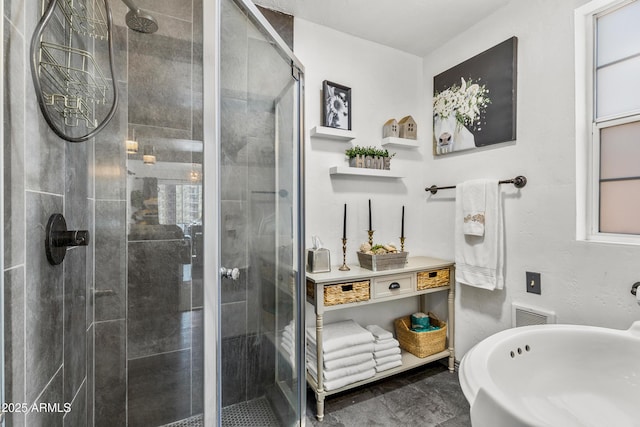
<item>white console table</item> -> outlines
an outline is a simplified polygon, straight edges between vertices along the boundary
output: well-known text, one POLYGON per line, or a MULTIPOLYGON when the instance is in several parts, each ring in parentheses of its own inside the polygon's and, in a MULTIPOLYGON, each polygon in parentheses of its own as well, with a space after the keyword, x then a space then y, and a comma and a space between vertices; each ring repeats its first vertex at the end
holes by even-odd
MULTIPOLYGON (((307 301, 313 305, 316 317, 316 326, 317 381, 307 372, 306 379, 316 395, 317 419, 321 421, 324 417, 324 401, 326 396, 338 393, 382 379, 431 362, 448 357, 449 371, 454 372, 454 290, 455 279, 453 262, 429 257, 410 257, 404 268, 381 271, 372 271, 356 266, 350 266, 350 271, 339 271, 337 266, 333 266, 331 272, 321 273, 307 273, 307 301), (443 351, 420 359, 402 349, 402 366, 378 373, 374 377, 348 385, 338 389, 328 391, 323 388, 323 342, 322 337, 324 313, 335 310, 341 310, 373 304, 379 304, 398 299, 419 297, 421 311, 426 312, 424 295, 444 291, 448 291, 448 315, 446 320, 448 331, 448 347, 443 351), (326 304, 325 288, 341 284, 347 288, 356 282, 361 289, 363 282, 368 282, 368 295, 360 296, 358 301, 326 304), (442 286, 424 289, 419 288, 420 277, 433 277, 443 273, 448 274, 448 283, 442 286)), ((405 316, 411 313, 398 313, 397 317, 405 316)))

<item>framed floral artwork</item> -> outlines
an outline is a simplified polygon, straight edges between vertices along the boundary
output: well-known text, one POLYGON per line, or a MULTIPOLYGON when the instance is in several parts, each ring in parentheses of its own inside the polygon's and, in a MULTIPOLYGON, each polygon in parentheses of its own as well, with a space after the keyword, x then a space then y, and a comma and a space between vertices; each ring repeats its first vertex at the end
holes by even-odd
POLYGON ((323 83, 323 116, 322 125, 328 127, 349 130, 351 130, 351 88, 325 80, 323 83))
POLYGON ((517 37, 511 38, 477 55, 434 77, 433 115, 434 119, 434 154, 439 155, 512 141, 516 140, 517 37))

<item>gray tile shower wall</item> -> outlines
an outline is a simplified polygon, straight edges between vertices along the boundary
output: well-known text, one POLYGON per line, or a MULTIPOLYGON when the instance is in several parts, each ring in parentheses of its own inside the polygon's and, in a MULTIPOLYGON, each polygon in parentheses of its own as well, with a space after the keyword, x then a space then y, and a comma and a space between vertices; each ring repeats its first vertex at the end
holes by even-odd
POLYGON ((186 240, 162 240, 160 241, 136 241, 128 243, 128 302, 127 331, 128 359, 135 359, 156 354, 188 349, 191 347, 191 282, 184 279, 183 266, 190 262, 190 248, 186 240))
MULTIPOLYGON (((129 32, 129 119, 131 123, 167 128, 191 130, 191 43, 192 27, 190 13, 189 22, 158 14, 157 17, 159 28, 158 32, 152 35, 129 32)), ((152 10, 157 7, 154 3, 152 10)))
POLYGON ((129 412, 128 427, 134 427, 161 426, 182 419, 190 417, 191 413, 191 349, 186 349, 152 356, 128 360, 128 406, 129 412))
POLYGON ((48 263, 42 243, 45 239, 45 229, 50 215, 63 209, 63 197, 59 196, 27 191, 26 196, 26 206, 27 218, 26 223, 27 245, 26 280, 25 308, 26 330, 25 354, 26 366, 26 403, 33 403, 63 364, 63 321, 64 317, 63 292, 64 279, 62 265, 52 266, 48 263))
MULTIPOLYGON (((24 383, 24 338, 25 334, 24 327, 24 265, 4 271, 4 354, 5 402, 25 402, 24 383)), ((7 426, 24 426, 25 419, 24 413, 6 412, 7 426)))
POLYGON ((87 349, 86 340, 86 284, 85 280, 86 252, 84 247, 77 247, 67 251, 65 259, 64 296, 64 341, 63 345, 64 363, 64 402, 72 402, 78 391, 85 381, 87 349))
POLYGON ((126 426, 126 326, 124 320, 114 320, 94 323, 95 333, 94 373, 95 389, 95 410, 94 419, 96 427, 126 426))
MULTIPOLYGON (((11 21, 5 19, 3 40, 4 46, 4 65, 3 82, 5 93, 4 100, 4 142, 3 146, 5 163, 3 168, 4 178, 4 235, 5 239, 4 248, 4 267, 9 268, 24 263, 24 220, 25 216, 24 207, 24 138, 25 84, 24 51, 25 47, 23 37, 11 21)), ((21 16, 11 8, 11 2, 5 2, 5 12, 15 12, 17 19, 21 16)))
MULTIPOLYGON (((29 70, 29 41, 41 12, 42 1, 4 0, 3 68, 4 106, 4 234, 5 320, 5 375, 7 399, 19 402, 71 403, 72 411, 65 415, 58 413, 9 416, 10 426, 63 426, 127 425, 127 339, 132 339, 129 357, 148 356, 150 362, 158 359, 158 353, 171 348, 190 354, 186 359, 164 359, 165 372, 182 372, 180 378, 190 378, 179 386, 189 403, 171 416, 202 412, 202 380, 192 376, 202 376, 202 339, 202 316, 188 312, 194 304, 183 302, 181 311, 166 322, 152 316, 155 331, 141 341, 142 333, 132 326, 131 337, 127 337, 128 303, 132 304, 131 318, 134 326, 142 303, 135 285, 131 291, 132 300, 127 302, 127 233, 130 196, 127 187, 131 175, 123 142, 133 129, 146 142, 158 143, 159 162, 190 164, 202 162, 202 1, 184 2, 139 0, 140 5, 158 18, 161 30, 156 35, 141 35, 124 27, 125 5, 118 1, 111 3, 116 24, 114 35, 120 106, 112 122, 93 140, 76 145, 60 140, 46 125, 37 104, 29 70), (44 229, 51 213, 64 213, 70 228, 90 230, 90 246, 69 249, 65 262, 58 266, 48 265, 42 245, 44 229)), ((153 251, 145 253, 152 270, 158 266, 157 256, 173 248, 148 242, 153 251)), ((201 273, 199 291, 191 293, 191 282, 184 280, 186 300, 197 300, 195 306, 202 306, 201 273)), ((97 61, 105 70, 104 42, 97 41, 97 61)), ((172 386, 162 381, 152 393, 168 393, 172 386)), ((149 395, 133 393, 135 399, 149 399, 149 395)), ((142 155, 128 157, 138 161, 142 155)))
POLYGON ((95 174, 95 198, 99 200, 122 201, 126 199, 126 180, 127 176, 125 146, 123 142, 127 137, 127 122, 128 118, 127 103, 127 83, 119 83, 119 107, 113 118, 103 131, 95 137, 95 158, 94 162, 95 174))
POLYGON ((95 219, 95 289, 94 300, 96 321, 124 319, 126 311, 126 231, 126 207, 124 201, 114 200, 96 200, 95 219))
MULTIPOLYGON (((55 405, 55 407, 63 408, 63 367, 60 366, 50 381, 46 389, 38 397, 35 402, 38 406, 42 403, 55 405)), ((56 411, 33 411, 26 414, 26 426, 33 427, 42 427, 59 426, 63 425, 64 410, 56 411)))

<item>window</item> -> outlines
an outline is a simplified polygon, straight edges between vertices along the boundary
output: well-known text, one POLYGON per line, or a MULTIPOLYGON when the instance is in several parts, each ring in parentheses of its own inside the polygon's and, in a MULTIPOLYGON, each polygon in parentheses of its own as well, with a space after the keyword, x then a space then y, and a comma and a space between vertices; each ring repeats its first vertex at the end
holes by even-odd
MULTIPOLYGON (((587 239, 640 243, 640 24, 640 0, 628 1, 615 1, 597 0, 576 11, 576 35, 583 30, 586 74, 584 80, 586 89, 584 100, 587 107, 585 124, 592 132, 586 132, 587 161, 585 191, 586 217, 584 223, 587 239), (581 29, 579 18, 585 24, 581 29)), ((579 59, 576 63, 577 80, 580 80, 579 59)), ((576 55, 580 56, 577 43, 576 55)), ((576 102, 581 97, 577 93, 576 102)), ((582 112, 578 109, 577 116, 582 112)))

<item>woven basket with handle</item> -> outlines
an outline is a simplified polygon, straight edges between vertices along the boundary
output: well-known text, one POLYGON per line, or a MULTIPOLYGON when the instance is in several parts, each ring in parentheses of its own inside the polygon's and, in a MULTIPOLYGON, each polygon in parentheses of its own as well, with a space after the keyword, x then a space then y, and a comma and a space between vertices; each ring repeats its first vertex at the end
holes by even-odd
POLYGON ((421 332, 415 332, 411 330, 411 319, 409 315, 395 320, 394 323, 397 339, 402 349, 411 353, 418 357, 423 358, 428 356, 445 350, 446 344, 446 322, 440 320, 433 313, 429 312, 430 324, 441 328, 437 330, 421 332))

